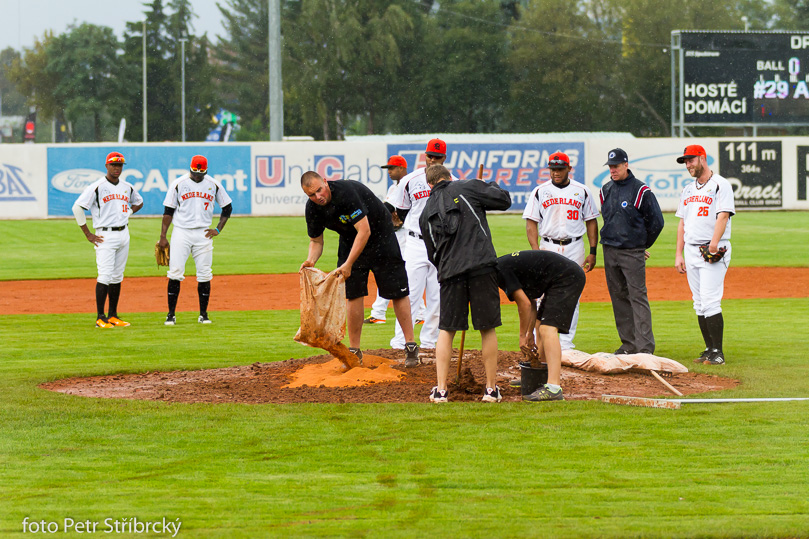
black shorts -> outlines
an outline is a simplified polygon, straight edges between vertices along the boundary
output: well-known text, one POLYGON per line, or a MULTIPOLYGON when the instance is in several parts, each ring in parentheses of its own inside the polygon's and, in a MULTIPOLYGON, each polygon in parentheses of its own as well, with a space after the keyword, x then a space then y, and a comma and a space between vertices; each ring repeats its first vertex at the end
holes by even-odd
POLYGON ((440 282, 440 306, 439 329, 449 331, 467 330, 470 304, 473 325, 476 330, 484 330, 493 329, 501 325, 500 306, 500 297, 495 268, 493 266, 490 271, 482 274, 468 273, 440 282))
POLYGON ((352 267, 351 275, 346 280, 346 297, 348 300, 368 296, 368 282, 369 272, 373 271, 380 296, 387 299, 397 299, 409 296, 408 280, 404 260, 400 256, 379 258, 371 262, 369 267, 352 267))
POLYGON ((568 274, 554 282, 544 295, 537 310, 537 319, 544 325, 556 327, 561 334, 568 334, 575 310, 586 282, 585 274, 581 272, 568 274))

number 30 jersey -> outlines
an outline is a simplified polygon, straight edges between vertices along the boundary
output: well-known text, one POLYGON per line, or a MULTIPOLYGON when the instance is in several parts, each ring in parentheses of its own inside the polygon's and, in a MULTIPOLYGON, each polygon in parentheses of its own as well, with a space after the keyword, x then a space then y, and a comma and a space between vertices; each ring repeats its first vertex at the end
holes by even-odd
POLYGON ((529 219, 538 223, 538 235, 542 238, 561 240, 580 237, 586 235, 586 227, 585 222, 597 218, 599 214, 592 196, 589 190, 585 185, 571 179, 566 187, 558 187, 552 181, 548 181, 537 187, 532 191, 527 201, 523 215, 523 219, 529 219))
MULTIPOLYGON (((732 218, 735 213, 734 194, 731 186, 725 178, 714 173, 707 182, 701 185, 695 180, 684 187, 679 200, 676 216, 684 220, 684 240, 685 244, 699 245, 710 242, 712 238, 718 214, 722 212, 728 212, 732 218)), ((731 235, 731 224, 730 219, 720 240, 729 240, 731 235)))
POLYGON ((221 208, 231 203, 231 198, 219 182, 209 176, 205 176, 200 182, 193 181, 188 173, 176 180, 170 185, 165 197, 163 205, 167 207, 176 209, 173 218, 174 226, 184 228, 209 228, 212 222, 215 201, 221 208))

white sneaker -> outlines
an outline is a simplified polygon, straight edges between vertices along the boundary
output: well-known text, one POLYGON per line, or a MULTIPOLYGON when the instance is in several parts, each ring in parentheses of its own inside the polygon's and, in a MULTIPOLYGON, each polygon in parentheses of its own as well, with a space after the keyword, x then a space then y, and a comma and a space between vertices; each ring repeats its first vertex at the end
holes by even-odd
POLYGON ((167 326, 174 326, 176 323, 176 319, 175 315, 171 314, 167 315, 166 320, 164 324, 167 326))
POLYGON ((485 392, 482 398, 482 402, 492 402, 497 403, 501 402, 502 398, 500 391, 499 386, 495 386, 495 388, 486 388, 485 392))

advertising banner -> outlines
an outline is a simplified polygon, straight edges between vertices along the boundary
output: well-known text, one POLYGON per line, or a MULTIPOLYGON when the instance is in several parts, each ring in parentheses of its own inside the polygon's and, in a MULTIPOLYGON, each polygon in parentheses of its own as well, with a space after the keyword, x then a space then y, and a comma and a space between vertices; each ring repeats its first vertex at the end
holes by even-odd
POLYGON ((700 144, 705 148, 709 167, 716 172, 718 157, 716 139, 606 139, 591 141, 588 145, 587 179, 586 184, 593 190, 593 194, 598 202, 598 192, 606 181, 610 181, 609 168, 605 163, 610 150, 620 147, 626 151, 629 159, 629 168, 635 176, 651 188, 663 211, 675 211, 682 191, 685 185, 693 180, 683 164, 678 164, 676 159, 683 154, 685 146, 689 144, 700 144))
POLYGON ((365 184, 381 198, 386 194, 388 178, 386 171, 380 167, 388 162, 384 143, 318 142, 277 142, 252 144, 253 182, 252 210, 254 215, 303 215, 307 199, 300 186, 301 174, 312 169, 328 181, 345 179, 358 181, 365 184))
POLYGON ((61 146, 47 148, 47 172, 48 216, 72 216, 71 207, 85 187, 106 174, 105 157, 110 151, 120 151, 126 160, 121 178, 131 183, 144 198, 144 206, 138 215, 162 215, 164 195, 172 181, 188 172, 191 158, 198 153, 207 157, 209 165, 208 175, 219 181, 233 199, 233 214, 251 214, 250 177, 250 145, 153 146, 137 145, 125 146, 93 146, 81 147, 61 146))
MULTIPOLYGON (((584 182, 585 146, 584 142, 572 142, 568 141, 547 143, 543 142, 521 143, 452 143, 450 138, 447 142, 447 158, 444 164, 458 179, 472 179, 477 177, 480 164, 484 165, 483 180, 487 181, 494 180, 502 187, 510 192, 512 199, 512 206, 509 211, 523 211, 527 198, 536 186, 550 179, 547 164, 549 155, 557 151, 562 151, 569 156, 572 168, 570 177, 580 182, 584 182)), ((424 143, 414 144, 387 144, 387 155, 401 155, 407 160, 409 172, 425 166, 424 143)))
POLYGON ((782 175, 782 147, 780 141, 747 140, 727 140, 719 142, 720 160, 719 166, 720 174, 728 179, 734 190, 736 208, 781 208, 783 204, 782 175))
POLYGON ((41 218, 47 217, 46 159, 46 147, 38 147, 34 145, 26 146, 24 151, 20 151, 21 145, 0 145, 0 218, 5 219, 41 218))

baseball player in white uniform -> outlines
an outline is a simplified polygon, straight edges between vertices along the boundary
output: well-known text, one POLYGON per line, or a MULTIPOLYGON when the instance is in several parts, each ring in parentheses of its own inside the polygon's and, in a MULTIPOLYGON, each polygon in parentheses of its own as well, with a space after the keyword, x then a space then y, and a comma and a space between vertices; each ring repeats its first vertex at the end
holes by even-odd
POLYGON ((725 363, 722 345, 724 324, 721 307, 725 276, 731 259, 731 218, 735 212, 734 197, 732 187, 724 177, 714 173, 708 168, 706 152, 701 145, 690 145, 685 148, 683 156, 677 158, 677 162, 685 165, 689 173, 696 180, 683 188, 676 214, 681 220, 678 227, 675 266, 680 273, 686 273, 693 298, 693 304, 706 347, 701 356, 694 362, 710 365, 721 365, 725 363), (709 253, 714 254, 724 250, 724 256, 716 262, 707 262, 700 253, 700 245, 708 244, 709 253))
POLYGON ((119 318, 117 310, 120 291, 129 250, 130 238, 128 223, 129 217, 143 207, 143 199, 131 184, 119 178, 126 160, 120 152, 112 152, 107 155, 105 162, 107 174, 85 188, 72 207, 74 216, 85 236, 95 247, 98 274, 96 288, 97 318, 95 327, 102 328, 125 327, 131 325, 119 318), (85 211, 91 212, 95 234, 87 228, 85 211), (109 310, 107 315, 104 308, 109 296, 109 310))
MULTIPOLYGON (((406 231, 402 226, 402 222, 395 210, 393 205, 393 200, 398 189, 399 182, 407 173, 407 163, 405 158, 399 155, 395 155, 390 157, 386 165, 382 166, 383 169, 388 169, 388 174, 393 183, 389 188, 384 201, 385 206, 391 211, 396 238, 399 244, 401 252, 404 253, 405 240, 407 235, 406 231)), ((367 324, 382 324, 386 322, 386 318, 387 310, 390 300, 381 296, 377 293, 377 297, 372 306, 370 316, 363 321, 367 324)), ((413 312, 416 324, 423 323, 424 309, 424 303, 422 299, 419 304, 419 310, 413 312)))
POLYGON ((207 158, 198 154, 192 158, 189 173, 178 178, 170 185, 163 203, 165 207, 160 238, 158 244, 163 248, 169 243, 166 236, 170 225, 174 223, 170 245, 170 260, 168 273, 168 312, 165 325, 175 325, 176 321, 175 311, 188 255, 193 255, 195 265, 199 299, 199 323, 210 324, 207 309, 211 290, 213 238, 220 235, 232 212, 232 200, 220 183, 211 177, 206 175, 208 167, 207 158), (214 228, 210 228, 213 216, 214 202, 220 205, 221 213, 218 225, 214 228))
MULTIPOLYGON (((571 167, 569 158, 564 152, 555 152, 549 156, 548 163, 551 180, 535 188, 529 197, 523 214, 526 224, 526 234, 532 249, 546 250, 558 253, 575 262, 589 272, 595 267, 598 241, 597 218, 599 214, 592 195, 585 185, 569 178, 571 167), (589 245, 589 253, 585 253, 585 234, 589 245)), ((572 349, 579 315, 579 306, 577 302, 572 322, 568 333, 559 335, 562 350, 572 349)))
MULTIPOLYGON (((426 168, 435 165, 442 165, 446 159, 446 142, 437 138, 429 141, 426 148, 426 167, 418 169, 404 177, 399 183, 399 188, 392 203, 403 222, 403 228, 407 233, 403 255, 406 265, 410 292, 411 312, 418 312, 418 306, 423 294, 425 298, 424 322, 419 337, 421 350, 431 350, 435 348, 439 332, 440 287, 437 278, 437 269, 429 260, 419 224, 420 217, 432 190, 426 180, 426 168)), ((405 349, 405 337, 402 329, 397 320, 394 338, 389 342, 393 349, 405 349)), ((458 179, 452 175, 452 180, 458 179)))

